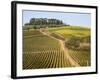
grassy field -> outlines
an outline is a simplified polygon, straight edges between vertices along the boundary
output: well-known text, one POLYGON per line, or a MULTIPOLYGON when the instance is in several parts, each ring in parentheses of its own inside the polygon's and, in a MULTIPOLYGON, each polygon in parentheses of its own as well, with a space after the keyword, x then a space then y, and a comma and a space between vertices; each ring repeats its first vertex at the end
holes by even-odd
POLYGON ((49 31, 52 32, 59 34, 66 38, 69 38, 74 36, 78 37, 82 37, 90 35, 90 29, 81 27, 73 26, 64 26, 66 27, 54 28, 50 28, 49 31))
MULTIPOLYGON (((42 68, 61 68, 61 67, 75 67, 71 64, 70 60, 66 58, 66 56, 65 56, 65 52, 61 49, 61 45, 60 42, 59 42, 60 38, 57 38, 58 37, 60 36, 60 37, 64 37, 65 38, 65 40, 68 39, 72 38, 72 37, 82 38, 83 39, 83 37, 87 37, 87 36, 90 36, 90 29, 89 28, 77 27, 77 26, 65 26, 65 27, 59 27, 59 28, 57 27, 57 28, 49 28, 45 30, 50 32, 49 33, 51 33, 50 36, 48 36, 48 34, 47 35, 45 35, 43 33, 41 33, 41 31, 38 29, 35 30, 35 29, 30 29, 30 30, 23 30, 23 69, 40 69, 41 68, 42 69, 42 68), (56 37, 52 35, 54 33, 57 34, 57 37, 56 37), (57 38, 56 40, 55 38, 57 38), (52 37, 49 37, 52 36, 52 37), (51 38, 54 37, 54 38, 51 38)), ((68 52, 72 59, 80 65, 80 66, 90 66, 91 65, 91 62, 90 61, 91 61, 90 56, 92 55, 90 54, 90 48, 88 48, 85 50, 85 49, 83 45, 81 45, 82 47, 80 48, 80 46, 76 49, 65 47, 68 48, 68 52)), ((82 42, 80 44, 86 43, 85 44, 89 44, 90 45, 90 41, 88 42, 86 41, 85 42, 82 42)), ((62 41, 65 42, 65 41, 62 41)))

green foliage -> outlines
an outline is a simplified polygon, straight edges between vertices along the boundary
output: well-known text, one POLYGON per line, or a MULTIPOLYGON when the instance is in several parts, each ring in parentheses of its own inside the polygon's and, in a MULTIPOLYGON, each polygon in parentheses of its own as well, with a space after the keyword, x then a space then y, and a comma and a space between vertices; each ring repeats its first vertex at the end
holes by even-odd
POLYGON ((27 28, 28 32, 30 29, 28 26, 27 28))
MULTIPOLYGON (((61 27, 65 25, 68 25, 63 23, 63 21, 58 19, 51 18, 50 20, 49 18, 31 18, 30 22, 25 24, 24 27, 27 27, 27 26, 33 26, 32 28, 37 29, 38 28, 39 29, 39 28, 46 28, 48 26, 48 27, 61 27)), ((68 26, 69 26, 69 25, 68 26)))
POLYGON ((89 43, 91 42, 91 38, 89 34, 87 37, 86 35, 83 39, 84 42, 89 43))
POLYGON ((65 42, 65 46, 69 48, 73 49, 77 48, 76 49, 80 46, 80 40, 78 38, 74 37, 71 38, 66 41, 65 42))
MULTIPOLYGON (((43 18, 32 18, 29 23, 31 25, 47 25, 54 24, 59 25, 60 23, 60 25, 64 23, 62 21, 58 19, 55 19, 51 18, 53 19, 43 18)), ((27 22, 27 24, 28 24, 28 23, 27 22)))

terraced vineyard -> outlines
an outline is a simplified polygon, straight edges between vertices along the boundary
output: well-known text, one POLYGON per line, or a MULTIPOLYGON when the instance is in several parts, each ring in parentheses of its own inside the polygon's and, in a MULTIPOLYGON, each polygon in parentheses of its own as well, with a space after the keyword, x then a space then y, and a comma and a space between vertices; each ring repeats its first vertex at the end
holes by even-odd
POLYGON ((39 30, 34 30, 30 31, 24 31, 23 36, 24 34, 23 39, 23 69, 32 69, 47 68, 55 68, 66 67, 70 67, 72 66, 69 61, 64 55, 64 50, 63 52, 60 48, 60 44, 59 41, 56 40, 40 33, 39 30))

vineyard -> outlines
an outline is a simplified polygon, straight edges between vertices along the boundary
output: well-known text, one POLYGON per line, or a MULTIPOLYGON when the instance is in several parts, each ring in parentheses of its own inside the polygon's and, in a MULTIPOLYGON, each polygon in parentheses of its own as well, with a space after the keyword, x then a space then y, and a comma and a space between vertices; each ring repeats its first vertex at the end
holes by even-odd
POLYGON ((64 55, 64 52, 59 50, 55 50, 57 51, 47 51, 37 52, 31 53, 33 52, 28 52, 24 53, 23 58, 24 56, 23 69, 34 69, 39 68, 37 69, 42 68, 56 68, 67 67, 71 67, 71 65, 68 60, 67 61, 64 55))
POLYGON ((91 62, 90 64, 90 51, 83 51, 79 50, 81 51, 77 50, 69 50, 69 53, 72 58, 82 66, 90 66, 91 62))
POLYGON ((67 26, 69 27, 65 26, 67 27, 54 28, 50 28, 49 31, 54 33, 59 34, 64 37, 67 41, 65 41, 69 44, 67 44, 67 48, 69 48, 68 52, 69 50, 69 55, 81 66, 90 66, 91 64, 91 60, 90 56, 91 58, 90 49, 90 37, 89 38, 90 34, 90 29, 88 28, 78 27, 74 26, 74 27, 69 26, 71 27, 67 26), (88 46, 83 46, 85 45, 78 46, 81 44, 85 44, 83 43, 88 44, 89 44, 88 46), (76 47, 79 46, 78 48, 76 47), (69 43, 68 41, 69 39, 69 43))
POLYGON ((31 69, 46 68, 55 68, 66 67, 70 67, 72 66, 69 61, 69 59, 68 61, 64 55, 64 52, 60 49, 60 45, 58 41, 47 36, 42 34, 37 30, 33 30, 31 31, 24 31, 23 36, 24 34, 23 39, 23 69, 31 69))
POLYGON ((31 52, 29 51, 34 52, 47 50, 46 51, 54 50, 58 50, 59 47, 60 49, 60 45, 58 41, 51 38, 47 36, 42 34, 38 31, 34 31, 30 32, 32 31, 27 32, 29 31, 26 32, 23 34, 28 33, 29 35, 28 37, 28 35, 23 37, 23 51, 26 52, 31 52), (33 32, 33 33, 32 34, 32 32, 33 32), (31 34, 33 35, 30 35, 31 34))
POLYGON ((76 67, 76 66, 71 63, 71 61, 75 61, 73 62, 76 63, 80 66, 90 66, 91 64, 91 60, 90 55, 91 57, 90 51, 90 47, 86 46, 88 43, 89 45, 87 46, 91 46, 90 45, 89 37, 87 36, 90 36, 90 29, 86 28, 78 27, 73 26, 75 27, 67 26, 69 27, 50 28, 46 29, 49 32, 43 32, 43 33, 38 29, 23 30, 23 69, 38 69, 49 68, 53 68, 76 67), (70 40, 73 42, 68 42, 72 43, 74 42, 74 47, 73 44, 71 44, 73 46, 69 47, 71 45, 64 43, 69 40, 71 38, 75 39, 72 37, 78 38, 78 39, 74 40, 70 40), (77 48, 75 44, 77 40, 79 44, 77 48), (83 43, 87 44, 84 46, 82 45, 83 43), (61 45, 60 41, 64 42, 61 45), (66 48, 68 48, 67 50, 67 54, 66 52, 66 48), (67 57, 70 56, 70 58, 67 57), (51 34, 48 34, 49 33, 51 34), (81 43, 81 46, 80 45, 81 43))

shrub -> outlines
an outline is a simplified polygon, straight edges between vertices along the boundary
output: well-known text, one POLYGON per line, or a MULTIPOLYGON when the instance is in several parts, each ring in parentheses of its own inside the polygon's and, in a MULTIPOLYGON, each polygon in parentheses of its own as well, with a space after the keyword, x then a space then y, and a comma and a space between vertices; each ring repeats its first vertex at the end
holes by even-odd
POLYGON ((72 49, 77 49, 80 45, 80 41, 77 37, 73 37, 71 38, 66 41, 65 42, 65 46, 72 49))

